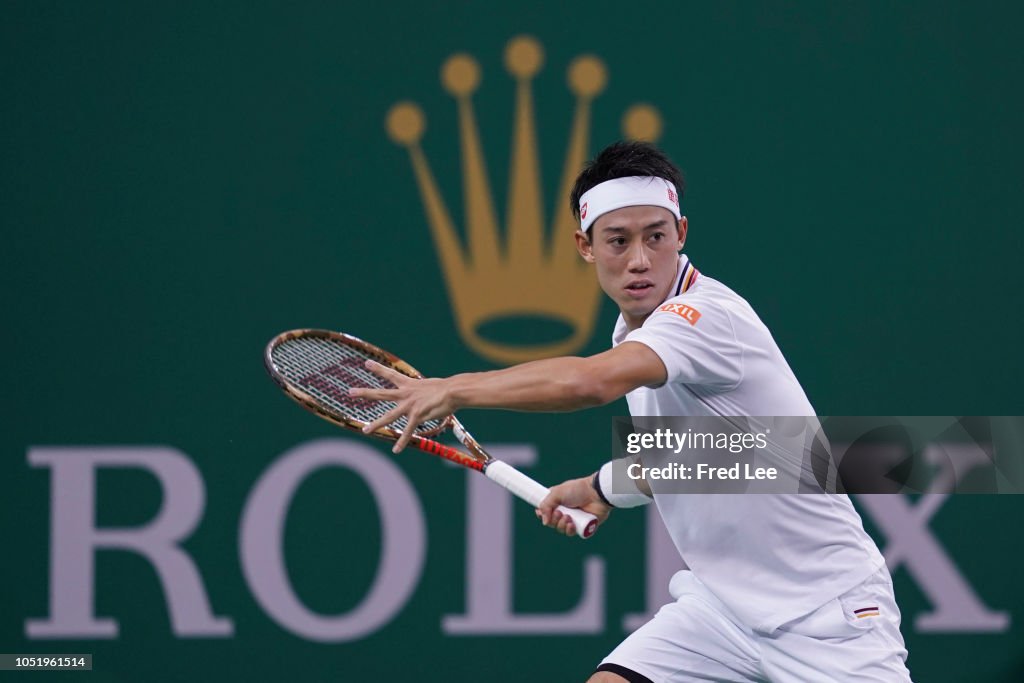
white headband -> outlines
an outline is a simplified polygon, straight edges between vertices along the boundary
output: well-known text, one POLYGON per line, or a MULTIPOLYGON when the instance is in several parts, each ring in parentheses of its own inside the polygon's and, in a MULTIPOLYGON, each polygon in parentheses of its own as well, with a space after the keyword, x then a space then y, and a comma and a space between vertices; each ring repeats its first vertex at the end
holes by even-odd
POLYGON ((579 207, 581 230, 585 232, 599 216, 614 210, 629 206, 657 206, 670 210, 677 220, 681 218, 678 195, 673 184, 665 179, 654 176, 632 176, 612 179, 596 185, 581 196, 579 207))

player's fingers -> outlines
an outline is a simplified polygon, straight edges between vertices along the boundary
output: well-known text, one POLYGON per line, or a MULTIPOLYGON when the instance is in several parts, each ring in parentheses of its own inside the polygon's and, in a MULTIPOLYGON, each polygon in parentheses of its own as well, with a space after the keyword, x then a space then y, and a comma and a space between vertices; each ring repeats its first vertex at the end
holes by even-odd
POLYGON ((391 368, 372 360, 365 361, 365 367, 372 372, 380 377, 389 381, 398 386, 409 378, 405 375, 391 368))
POLYGON ((556 510, 556 514, 558 518, 556 526, 557 530, 564 535, 572 537, 575 533, 575 530, 571 518, 560 510, 556 510))
POLYGON ((552 517, 553 507, 547 506, 549 507, 541 507, 537 508, 537 513, 542 522, 546 526, 552 526, 552 517))
POLYGON ((348 392, 350 396, 374 401, 395 400, 400 398, 396 395, 400 392, 396 389, 386 389, 362 388, 352 387, 348 392))
POLYGON ((564 534, 564 516, 561 510, 556 507, 552 512, 550 519, 551 521, 551 526, 557 529, 564 534))
POLYGON ((557 526, 557 520, 554 516, 557 510, 557 504, 547 505, 546 503, 547 499, 546 498, 536 510, 537 515, 545 526, 553 528, 557 526))
POLYGON ((399 453, 404 449, 411 439, 416 427, 420 422, 415 414, 411 413, 407 416, 407 425, 401 436, 395 445, 392 450, 395 454, 399 453))
POLYGON ((552 491, 540 502, 537 508, 545 525, 547 526, 552 514, 560 503, 558 496, 552 491))
POLYGON ((373 432, 380 428, 388 425, 401 417, 404 413, 403 409, 399 406, 396 407, 381 417, 369 423, 362 428, 363 433, 368 434, 373 432))
POLYGON ((557 531, 562 532, 558 527, 558 523, 553 517, 552 511, 543 511, 539 508, 535 510, 535 514, 545 527, 551 528, 557 531))

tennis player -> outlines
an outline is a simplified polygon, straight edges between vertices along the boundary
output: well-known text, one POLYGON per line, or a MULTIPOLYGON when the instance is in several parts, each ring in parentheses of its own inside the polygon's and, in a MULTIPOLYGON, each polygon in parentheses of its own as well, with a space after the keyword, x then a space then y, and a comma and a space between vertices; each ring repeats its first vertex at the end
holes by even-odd
MULTIPOLYGON (((652 493, 642 481, 631 490, 613 489, 609 462, 593 474, 555 486, 536 512, 544 523, 570 535, 576 532, 570 521, 555 509, 559 504, 583 509, 605 520, 613 508, 655 503, 687 568, 674 575, 668 590, 674 599, 610 653, 589 679, 590 683, 662 683, 688 681, 910 681, 891 579, 882 557, 847 496, 826 494, 732 495, 652 493)), ((546 359, 496 371, 414 380, 372 362, 370 368, 397 387, 389 390, 356 389, 354 396, 396 402, 396 408, 366 428, 367 433, 406 415, 410 426, 469 407, 561 412, 605 404, 625 395, 631 414, 638 416, 814 416, 815 412, 767 328, 744 299, 723 284, 703 274, 681 252, 687 233, 687 220, 679 210, 684 187, 680 171, 662 152, 645 143, 619 142, 603 150, 578 176, 569 201, 581 224, 574 237, 581 257, 594 266, 601 287, 621 310, 609 350, 594 356, 546 359)), ((411 437, 411 426, 394 447, 399 452, 411 437)))

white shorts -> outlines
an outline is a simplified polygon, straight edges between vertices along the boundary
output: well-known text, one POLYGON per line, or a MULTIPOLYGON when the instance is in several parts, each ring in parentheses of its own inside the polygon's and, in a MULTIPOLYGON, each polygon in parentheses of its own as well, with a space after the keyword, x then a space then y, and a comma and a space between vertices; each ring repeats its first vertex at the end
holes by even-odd
POLYGON ((861 584, 805 616, 784 625, 770 635, 759 634, 744 625, 688 570, 674 574, 669 591, 676 600, 661 608, 654 618, 628 637, 601 663, 624 676, 622 669, 642 675, 654 683, 674 683, 686 681, 749 681, 796 682, 849 681, 910 682, 910 676, 905 664, 907 653, 900 630, 900 614, 894 599, 891 579, 885 566, 861 584))

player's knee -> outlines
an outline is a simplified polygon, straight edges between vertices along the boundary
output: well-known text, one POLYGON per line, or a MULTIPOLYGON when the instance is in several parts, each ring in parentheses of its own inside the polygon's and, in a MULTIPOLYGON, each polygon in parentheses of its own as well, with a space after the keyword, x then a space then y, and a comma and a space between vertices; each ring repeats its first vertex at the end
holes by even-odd
POLYGON ((587 681, 587 683, 653 683, 650 679, 643 675, 626 667, 613 663, 603 662, 587 681))
POLYGON ((601 671, 593 674, 587 681, 587 683, 629 683, 627 679, 617 674, 605 671, 601 671))

